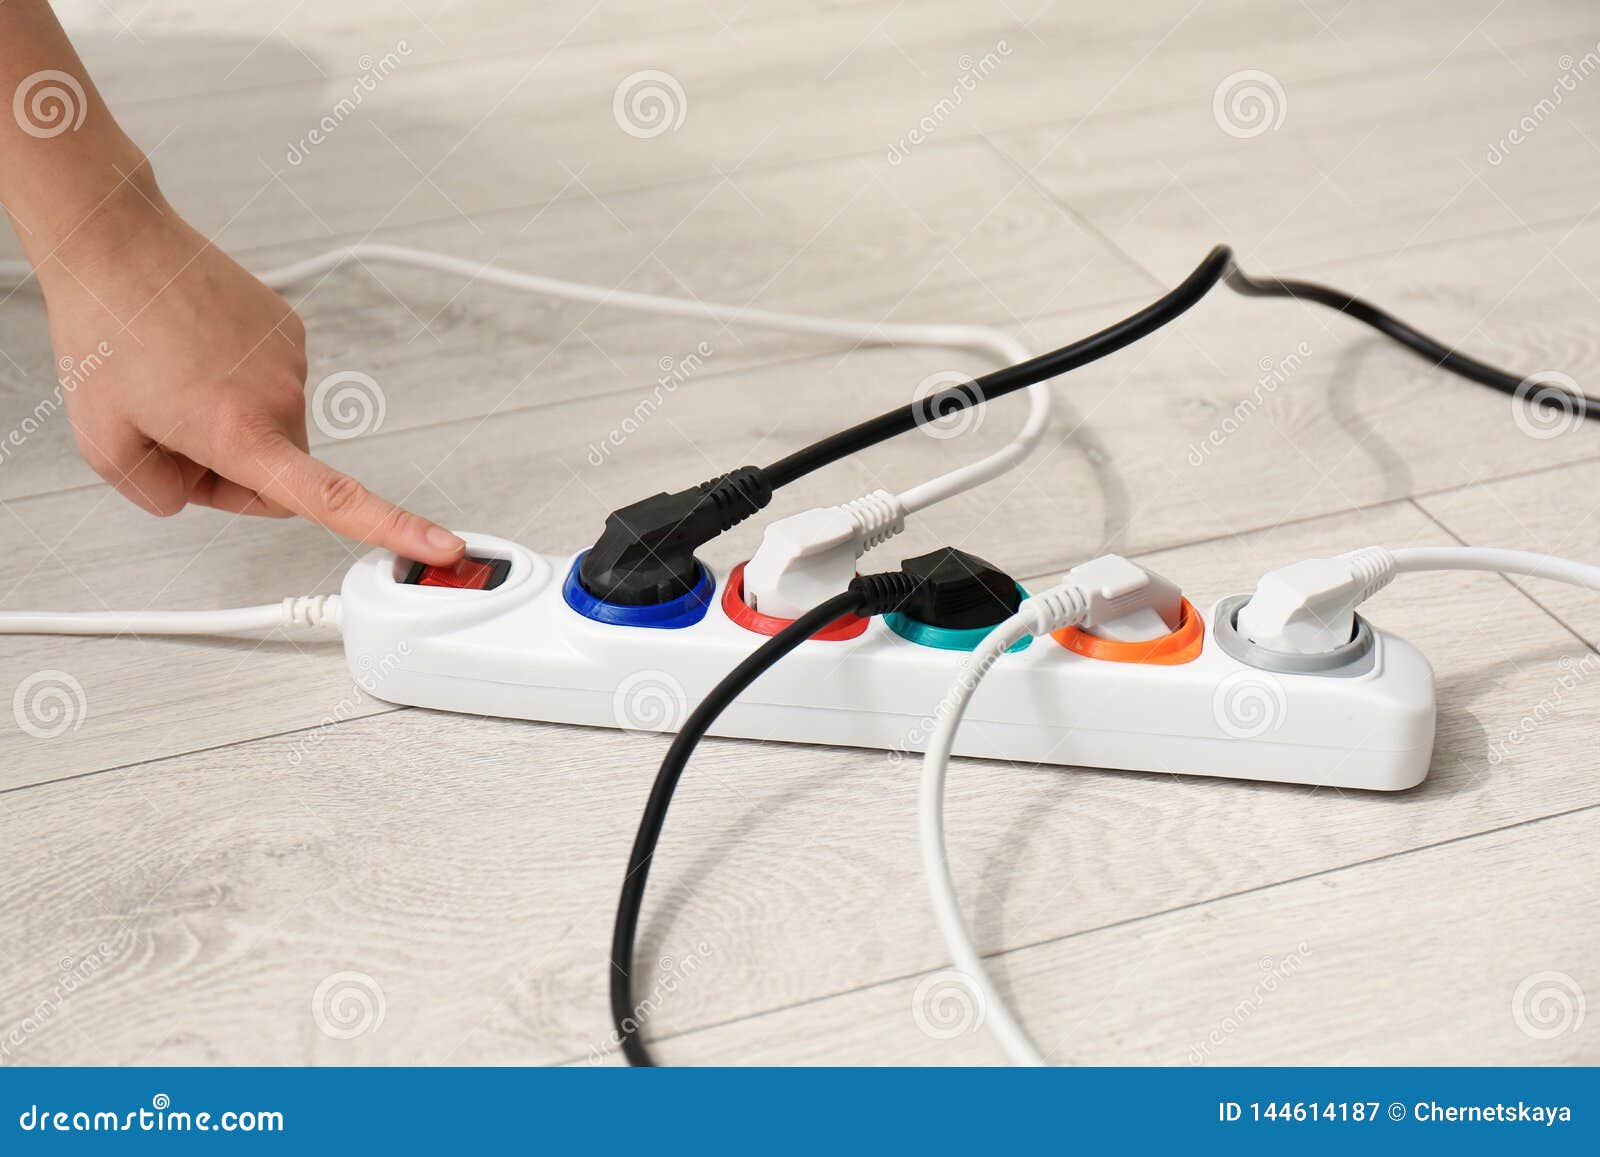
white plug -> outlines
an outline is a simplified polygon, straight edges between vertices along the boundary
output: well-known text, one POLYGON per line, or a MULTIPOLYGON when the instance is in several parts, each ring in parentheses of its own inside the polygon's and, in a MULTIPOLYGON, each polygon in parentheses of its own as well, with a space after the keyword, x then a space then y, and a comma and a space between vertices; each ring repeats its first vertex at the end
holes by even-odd
POLYGON ((1101 637, 1124 641, 1140 641, 1162 637, 1181 626, 1183 598, 1178 585, 1121 556, 1105 555, 1071 568, 1057 585, 1024 600, 1018 612, 1031 618, 1030 633, 1038 636, 1070 625, 1101 637))
POLYGON ((1397 570, 1394 556, 1382 547, 1372 547, 1329 558, 1308 559, 1264 574, 1251 598, 1237 612, 1236 630, 1251 642, 1269 650, 1300 654, 1322 654, 1349 643, 1355 631, 1355 609, 1392 580, 1397 570))
POLYGON ((883 490, 879 490, 839 506, 812 509, 768 525, 759 548, 744 568, 744 599, 751 608, 778 618, 793 619, 844 590, 856 575, 856 563, 862 554, 904 530, 906 511, 897 497, 883 490))
POLYGON ((1176 584, 1121 556, 1112 554, 1094 559, 1069 569, 1064 580, 1076 583, 1089 597, 1089 607, 1079 625, 1085 632, 1111 640, 1133 642, 1159 638, 1176 630, 1181 625, 1183 600, 1180 588, 1176 584))

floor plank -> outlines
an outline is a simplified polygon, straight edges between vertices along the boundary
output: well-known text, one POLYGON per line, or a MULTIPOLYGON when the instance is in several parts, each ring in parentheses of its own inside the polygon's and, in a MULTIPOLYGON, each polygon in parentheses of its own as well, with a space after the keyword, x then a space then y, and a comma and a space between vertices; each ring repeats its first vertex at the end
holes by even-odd
MULTIPOLYGON (((1179 276, 1193 260, 1185 255, 1219 239, 1232 243, 1252 267, 1283 270, 1411 249, 1437 241, 1473 241, 1488 233, 1522 234, 1543 224, 1572 224, 1590 213, 1600 162, 1600 94, 1583 79, 1600 64, 1600 14, 1573 8, 1567 25, 1548 38, 1513 47, 1476 39, 1426 69, 1409 63, 1330 77, 1300 79, 1277 63, 1290 49, 1254 51, 1248 60, 1265 79, 1242 78, 1229 91, 1258 99, 1259 121, 1216 112, 1209 86, 1194 85, 1172 106, 1111 112, 991 137, 997 148, 1165 281, 1179 276)), ((1516 270, 1508 270, 1502 293, 1521 289, 1516 270)))
MULTIPOLYGON (((1587 810, 1013 952, 992 962, 1015 1009, 1055 1063, 1193 1065, 1473 1065, 1489 1057, 1504 1065, 1594 1064, 1600 1056, 1600 1032, 1577 1002, 1596 982, 1600 812, 1587 810), (1464 879, 1494 883, 1495 905, 1464 879)), ((670 1040, 657 1049, 667 1063, 710 1064, 850 1063, 993 1064, 1005 1061, 958 988, 947 988, 943 1019, 935 1007, 941 977, 903 979, 670 1040)))

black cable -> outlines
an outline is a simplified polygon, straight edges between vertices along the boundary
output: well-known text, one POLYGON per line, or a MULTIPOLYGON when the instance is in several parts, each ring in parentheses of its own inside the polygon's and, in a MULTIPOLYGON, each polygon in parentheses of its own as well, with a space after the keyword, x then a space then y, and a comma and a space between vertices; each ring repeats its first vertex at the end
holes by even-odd
POLYGON ((1518 377, 1452 349, 1371 304, 1334 289, 1305 281, 1250 277, 1237 268, 1231 248, 1220 244, 1173 290, 1127 318, 1065 347, 953 386, 822 439, 763 468, 745 466, 684 491, 655 495, 613 512, 602 535, 582 560, 580 576, 585 589, 597 598, 626 605, 650 605, 681 597, 693 589, 700 573, 693 552, 713 538, 766 506, 775 490, 822 467, 922 425, 1056 377, 1115 352, 1147 336, 1186 312, 1221 281, 1244 296, 1293 298, 1323 304, 1372 327, 1441 368, 1546 409, 1575 412, 1580 418, 1600 418, 1600 401, 1549 379, 1518 377))
MULTIPOLYGON (((1300 280, 1251 277, 1234 266, 1226 276, 1227 286, 1243 295, 1253 297, 1284 297, 1315 302, 1332 308, 1376 329, 1429 361, 1437 368, 1445 369, 1475 382, 1514 396, 1529 379, 1512 375, 1444 345, 1371 303, 1326 286, 1300 280)), ((1567 397, 1584 417, 1594 416, 1597 400, 1551 383, 1539 382, 1539 391, 1567 397)))
POLYGON ((1115 352, 1143 338, 1180 316, 1204 297, 1232 268, 1232 252, 1227 246, 1216 246, 1184 281, 1156 301, 1123 320, 1065 347, 953 386, 818 441, 766 467, 763 472, 773 490, 833 462, 916 427, 1056 377, 1115 352))
MULTIPOLYGON (((1536 386, 1535 401, 1547 405, 1571 404, 1583 419, 1600 416, 1600 401, 1557 384, 1517 377, 1452 349, 1367 302, 1332 288, 1299 280, 1250 277, 1236 267, 1230 247, 1218 245, 1180 285, 1132 316, 1068 346, 949 388, 818 441, 760 470, 751 467, 717 478, 686 494, 695 498, 693 513, 705 512, 712 535, 767 504, 773 490, 833 462, 929 422, 1053 378, 1126 347, 1185 313, 1220 281, 1246 297, 1288 297, 1323 304, 1376 329, 1441 368, 1514 397, 1536 386)), ((614 925, 610 995, 613 1021, 625 1056, 633 1066, 654 1064, 641 1039, 632 996, 632 969, 636 935, 649 869, 674 791, 697 744, 717 718, 748 686, 799 645, 845 614, 877 614, 908 597, 917 581, 904 573, 858 577, 848 590, 807 612, 757 649, 722 680, 688 718, 666 754, 653 785, 632 848, 614 925)), ((674 521, 662 523, 670 533, 679 530, 689 516, 669 511, 674 521)), ((646 536, 633 532, 649 554, 656 554, 646 536)), ((647 503, 682 497, 661 495, 647 503)))
POLYGON ((675 789, 696 746, 721 713, 751 684, 787 654, 843 616, 851 613, 867 616, 884 612, 902 603, 918 587, 919 579, 896 572, 858 577, 847 590, 805 613, 765 642, 725 677, 690 714, 672 743, 660 767, 639 824, 619 898, 613 933, 610 997, 614 1027, 627 1060, 634 1066, 651 1066, 654 1062, 639 1035, 638 1013, 631 994, 635 940, 650 866, 675 789))
MULTIPOLYGON (((1055 351, 954 386, 830 436, 772 463, 762 473, 773 490, 835 461, 934 420, 1039 383, 1109 355, 1150 334, 1187 311, 1221 281, 1244 296, 1278 296, 1317 302, 1373 327, 1443 369, 1514 396, 1527 379, 1500 370, 1446 346, 1373 305, 1329 287, 1302 281, 1250 277, 1237 268, 1231 247, 1218 244, 1182 283, 1152 304, 1112 326, 1055 351)), ((1549 382, 1538 382, 1539 399, 1549 406, 1564 398, 1584 417, 1600 417, 1600 401, 1549 382)))

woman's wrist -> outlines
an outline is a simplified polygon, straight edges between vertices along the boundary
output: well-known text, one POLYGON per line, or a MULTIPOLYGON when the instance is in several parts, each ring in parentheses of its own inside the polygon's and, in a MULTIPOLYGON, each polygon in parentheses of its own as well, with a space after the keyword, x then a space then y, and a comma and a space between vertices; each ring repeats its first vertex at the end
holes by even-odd
POLYGON ((159 189, 150 162, 131 145, 114 158, 95 161, 95 179, 78 188, 87 194, 33 214, 34 220, 22 234, 23 245, 48 300, 53 285, 66 281, 93 281, 131 247, 174 224, 176 216, 159 189))

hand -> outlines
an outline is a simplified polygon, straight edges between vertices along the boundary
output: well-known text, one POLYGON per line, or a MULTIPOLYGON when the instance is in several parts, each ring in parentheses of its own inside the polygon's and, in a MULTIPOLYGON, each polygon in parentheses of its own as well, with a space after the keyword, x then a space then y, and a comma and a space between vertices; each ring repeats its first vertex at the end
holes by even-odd
POLYGON ((369 492, 356 479, 335 470, 308 454, 304 391, 306 363, 304 326, 293 308, 191 228, 163 201, 151 180, 146 188, 125 188, 113 204, 102 206, 38 267, 58 363, 75 367, 64 400, 79 450, 93 469, 129 500, 157 516, 171 516, 190 502, 242 514, 278 517, 301 515, 345 536, 432 564, 451 564, 464 555, 465 544, 454 534, 369 492))

